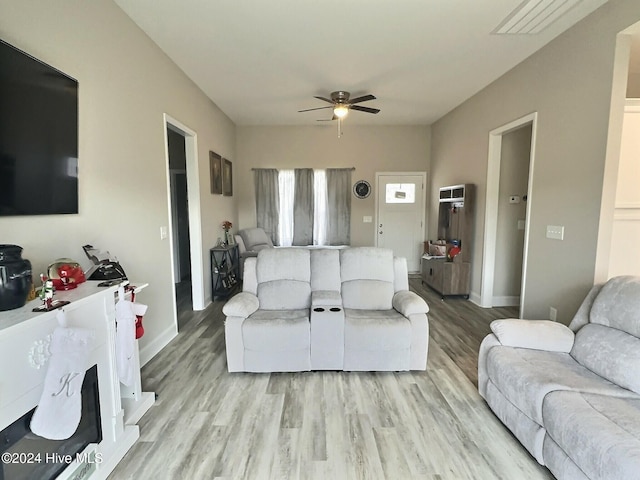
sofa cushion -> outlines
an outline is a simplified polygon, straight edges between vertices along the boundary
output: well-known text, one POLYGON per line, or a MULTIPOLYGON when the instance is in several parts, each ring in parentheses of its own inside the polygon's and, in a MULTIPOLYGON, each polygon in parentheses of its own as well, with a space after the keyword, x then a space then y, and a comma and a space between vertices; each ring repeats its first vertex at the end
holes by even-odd
POLYGON ((260 304, 260 309, 265 310, 284 310, 309 308, 311 304, 311 292, 310 283, 290 280, 279 280, 258 284, 257 294, 260 304))
POLYGON ((257 351, 281 351, 298 350, 310 347, 310 323, 308 310, 269 311, 259 310, 245 320, 242 326, 242 333, 245 349, 257 351))
POLYGON ((351 350, 373 350, 378 351, 410 348, 411 342, 411 324, 409 320, 394 310, 373 310, 345 309, 345 348, 351 350))
POLYGON ((256 274, 257 278, 257 294, 260 304, 260 309, 273 310, 291 310, 309 308, 311 304, 310 269, 310 254, 308 249, 288 248, 281 249, 268 249, 260 251, 257 258, 256 274))
POLYGON ((595 299, 590 312, 590 322, 618 329, 640 338, 640 277, 625 276, 611 278, 602 288, 595 299))
POLYGON ((294 248, 276 248, 272 249, 266 249, 259 252, 257 264, 257 279, 258 283, 285 279, 306 282, 310 283, 310 253, 308 249, 294 248))
POLYGON ((544 401, 543 410, 544 423, 548 435, 590 479, 628 479, 640 477, 640 398, 617 398, 593 394, 564 391, 550 393, 544 401))
POLYGON ((238 232, 242 239, 245 247, 247 251, 258 251, 265 248, 273 248, 273 243, 269 237, 262 228, 251 228, 247 229, 243 229, 238 232))
POLYGON ((563 324, 547 320, 536 320, 512 319, 508 319, 494 320, 490 325, 491 330, 498 339, 502 345, 514 347, 569 353, 573 345, 575 336, 573 331, 563 324))
POLYGON ((315 249, 310 251, 311 277, 311 287, 312 291, 317 291, 321 290, 330 291, 340 291, 341 284, 340 271, 340 257, 339 250, 335 249, 315 249))
POLYGON ((371 310, 388 310, 393 308, 392 300, 393 300, 393 283, 371 280, 355 280, 342 283, 342 292, 343 304, 345 308, 371 310))
POLYGON ((558 390, 571 390, 605 394, 622 397, 636 396, 632 392, 615 385, 592 372, 575 361, 569 353, 552 352, 500 346, 492 348, 487 355, 487 369, 489 378, 503 395, 531 419, 542 426, 542 403, 547 393, 558 390))
POLYGON ((640 394, 640 343, 640 339, 623 331, 597 324, 588 324, 579 330, 576 334, 574 345, 571 354, 578 362, 590 370, 614 383, 640 394))
POLYGON ((372 310, 387 310, 392 309, 392 300, 394 292, 394 263, 392 250, 372 247, 359 247, 342 250, 340 258, 340 268, 342 284, 342 294, 344 308, 372 310))

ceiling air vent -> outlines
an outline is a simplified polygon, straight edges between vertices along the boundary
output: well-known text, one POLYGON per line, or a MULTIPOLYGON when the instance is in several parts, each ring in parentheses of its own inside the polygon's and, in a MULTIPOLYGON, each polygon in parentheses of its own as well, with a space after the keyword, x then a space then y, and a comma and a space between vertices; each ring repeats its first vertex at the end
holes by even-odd
POLYGON ((511 35, 529 35, 539 33, 583 0, 525 0, 512 12, 493 30, 492 34, 511 35))

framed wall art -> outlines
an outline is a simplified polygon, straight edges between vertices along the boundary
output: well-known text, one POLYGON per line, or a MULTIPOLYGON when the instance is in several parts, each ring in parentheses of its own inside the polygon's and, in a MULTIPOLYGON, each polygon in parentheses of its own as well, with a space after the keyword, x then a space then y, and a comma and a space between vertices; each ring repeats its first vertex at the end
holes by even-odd
POLYGON ((209 153, 210 165, 211 194, 223 194, 223 182, 222 161, 222 157, 211 150, 209 153))
POLYGON ((233 196, 232 170, 232 162, 227 159, 223 159, 222 164, 222 194, 225 196, 233 196))

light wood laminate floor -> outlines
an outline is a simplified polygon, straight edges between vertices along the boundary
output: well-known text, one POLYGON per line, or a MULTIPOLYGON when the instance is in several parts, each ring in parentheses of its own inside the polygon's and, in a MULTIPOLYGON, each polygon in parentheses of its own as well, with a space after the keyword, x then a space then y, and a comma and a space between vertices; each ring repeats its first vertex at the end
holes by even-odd
POLYGON ((411 279, 411 288, 425 298, 430 306, 430 347, 426 372, 377 373, 343 372, 315 372, 270 374, 228 373, 226 369, 222 301, 215 302, 204 311, 194 312, 175 339, 142 369, 143 388, 158 393, 158 401, 140 421, 141 437, 108 479, 335 479, 441 479, 553 479, 547 470, 539 465, 500 423, 477 393, 477 351, 492 319, 516 316, 516 309, 482 309, 463 299, 440 300, 439 296, 420 284, 420 279, 411 279))

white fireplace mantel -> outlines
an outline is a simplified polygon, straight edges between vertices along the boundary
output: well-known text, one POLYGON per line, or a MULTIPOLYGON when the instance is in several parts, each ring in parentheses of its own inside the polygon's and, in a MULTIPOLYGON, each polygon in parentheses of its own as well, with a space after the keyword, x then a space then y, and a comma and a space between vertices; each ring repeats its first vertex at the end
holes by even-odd
MULTIPOLYGON (((140 382, 123 392, 117 375, 115 348, 115 308, 114 297, 118 287, 98 287, 97 282, 87 281, 73 290, 56 292, 54 299, 71 301, 64 308, 68 326, 93 329, 96 335, 88 366, 97 364, 103 439, 100 444, 86 447, 100 454, 102 462, 91 466, 93 470, 91 479, 105 479, 139 437, 139 427, 133 423, 153 404, 153 393, 140 393, 140 382), (125 397, 125 403, 135 410, 134 414, 123 410, 122 393, 125 397)), ((32 313, 33 308, 41 304, 41 300, 33 300, 21 308, 0 313, 0 430, 5 428, 37 405, 41 395, 48 364, 48 341, 53 331, 58 325, 55 312, 32 313)), ((63 480, 74 477, 83 466, 73 461, 58 479, 63 480)))

